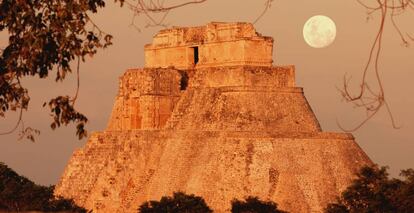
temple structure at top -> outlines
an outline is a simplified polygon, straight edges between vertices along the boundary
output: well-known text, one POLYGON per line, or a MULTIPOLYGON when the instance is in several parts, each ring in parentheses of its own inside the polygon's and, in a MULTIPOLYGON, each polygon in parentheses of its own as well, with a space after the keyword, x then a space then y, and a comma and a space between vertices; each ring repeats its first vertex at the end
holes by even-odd
MULTIPOLYGON (((196 118, 184 118, 185 115, 193 115, 193 113, 184 113, 192 108, 185 103, 192 95, 195 88, 213 88, 222 90, 270 92, 284 88, 300 92, 300 88, 295 88, 294 66, 272 66, 273 38, 260 35, 254 28, 252 24, 239 22, 233 23, 213 22, 206 25, 197 27, 175 27, 163 30, 154 36, 153 43, 145 45, 145 68, 128 69, 120 78, 119 91, 108 126, 108 130, 148 130, 168 128, 177 128, 184 129, 193 128, 193 125, 187 125, 187 121, 196 118)), ((312 131, 320 130, 319 125, 311 112, 306 118, 300 118, 301 122, 294 123, 297 117, 308 111, 308 105, 301 105, 302 109, 289 114, 293 116, 286 116, 284 121, 277 121, 280 127, 295 129, 303 129, 302 123, 312 123, 312 131), (293 125, 284 125, 289 122, 293 125)), ((257 113, 252 117, 260 117, 253 123, 246 120, 239 130, 250 130, 248 123, 256 129, 258 120, 263 120, 262 127, 268 129, 276 127, 269 125, 269 113, 257 113)), ((215 127, 210 126, 203 129, 222 129, 227 125, 221 124, 215 127)), ((216 124, 224 122, 222 118, 217 117, 216 124)), ((235 130, 234 125, 227 127, 235 130)), ((211 115, 213 112, 205 112, 211 115)), ((238 111, 237 107, 232 110, 238 111)))
POLYGON ((225 23, 213 22, 204 26, 164 29, 154 36, 153 43, 145 46, 145 67, 128 69, 119 79, 119 89, 106 130, 92 133, 85 147, 75 151, 55 189, 55 195, 74 200, 76 204, 94 212, 135 213, 141 204, 150 200, 158 200, 179 191, 203 197, 208 205, 217 213, 230 212, 232 200, 253 196, 278 203, 278 208, 293 213, 323 213, 328 203, 332 203, 350 183, 359 169, 373 163, 358 145, 351 134, 343 133, 324 132, 304 95, 302 88, 295 85, 295 69, 293 65, 283 66, 272 66, 273 38, 260 36, 250 23, 225 23))
POLYGON ((196 27, 177 27, 163 30, 154 36, 153 43, 145 46, 145 68, 160 68, 174 67, 178 69, 189 69, 213 66, 246 65, 259 66, 272 66, 273 38, 262 36, 256 32, 252 24, 248 23, 231 23, 213 22, 204 26, 196 27))
MULTIPOLYGON (((189 96, 193 92, 183 93, 190 88, 213 88, 245 90, 274 90, 278 88, 291 88, 295 87, 294 72, 294 66, 272 66, 273 38, 260 35, 254 28, 252 24, 239 22, 234 23, 212 22, 206 25, 197 27, 178 27, 162 30, 154 36, 153 43, 145 45, 145 68, 128 69, 120 79, 119 91, 107 130, 157 129, 185 127, 179 121, 183 116, 182 110, 189 107, 184 107, 180 111, 176 106, 183 96, 189 96)), ((315 131, 319 130, 319 125, 313 115, 306 119, 313 122, 315 131)), ((263 114, 263 119, 267 120, 268 114, 263 114)), ((287 119, 284 123, 294 122, 287 119)))

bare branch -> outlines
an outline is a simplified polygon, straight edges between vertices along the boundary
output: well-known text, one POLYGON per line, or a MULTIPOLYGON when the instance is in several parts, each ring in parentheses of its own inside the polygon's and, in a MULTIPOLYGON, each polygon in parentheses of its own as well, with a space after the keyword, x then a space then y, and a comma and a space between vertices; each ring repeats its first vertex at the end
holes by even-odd
POLYGON ((266 0, 264 9, 261 14, 257 17, 253 23, 254 24, 256 24, 266 13, 271 6, 274 0, 266 0))
POLYGON ((77 79, 77 85, 75 94, 71 101, 72 101, 72 106, 74 106, 76 102, 79 92, 80 86, 80 71, 79 73, 80 69, 80 58, 78 55, 77 60, 77 73, 76 71, 77 79))
MULTIPOLYGON (((15 125, 9 130, 4 132, 0 132, 0 136, 4 135, 8 135, 13 133, 17 131, 18 127, 21 126, 21 130, 19 132, 19 136, 18 140, 20 140, 24 138, 26 138, 32 141, 33 142, 35 141, 34 134, 40 135, 40 131, 36 129, 29 127, 25 128, 23 120, 23 109, 27 109, 23 106, 25 105, 24 101, 26 100, 22 99, 20 104, 21 105, 16 107, 19 109, 19 115, 15 125)), ((21 83, 19 79, 17 77, 17 82, 21 87, 21 83)))
POLYGON ((353 131, 357 130, 373 117, 381 108, 385 106, 388 115, 391 121, 392 126, 396 129, 400 128, 396 123, 392 112, 386 100, 383 84, 379 68, 379 62, 382 49, 383 34, 385 27, 385 23, 388 17, 389 18, 394 28, 400 37, 404 45, 408 48, 409 40, 414 41, 414 40, 408 33, 404 35, 395 18, 395 17, 404 13, 407 9, 412 8, 414 4, 413 0, 377 0, 377 6, 370 6, 364 3, 360 0, 356 1, 367 9, 368 16, 374 13, 379 12, 381 16, 379 29, 375 39, 371 47, 366 65, 363 71, 359 91, 355 94, 351 94, 349 89, 350 85, 350 81, 344 75, 343 87, 341 91, 340 91, 346 102, 352 103, 355 107, 364 109, 367 116, 353 128, 345 128, 337 122, 340 128, 345 131, 353 131), (372 69, 375 76, 375 80, 374 82, 378 88, 375 92, 370 85, 373 83, 369 81, 367 75, 372 69))
POLYGON ((178 8, 186 6, 192 4, 197 4, 202 3, 208 1, 206 0, 198 0, 193 1, 189 1, 184 3, 171 6, 167 7, 164 7, 163 3, 157 4, 159 5, 153 5, 155 6, 151 8, 151 7, 148 8, 148 12, 164 12, 172 10, 178 8))
MULTIPOLYGON (((137 17, 142 16, 147 20, 145 27, 166 27, 169 25, 164 22, 168 15, 172 10, 195 4, 199 4, 207 2, 207 0, 189 0, 179 4, 171 5, 166 5, 164 0, 127 0, 123 2, 128 8, 132 10, 134 14, 131 21, 130 26, 133 27, 139 31, 141 30, 135 23, 137 17)), ((271 6, 274 0, 265 0, 265 4, 263 10, 258 17, 254 20, 253 24, 257 23, 260 19, 264 16, 271 6)))
POLYGON ((20 126, 22 122, 23 112, 23 108, 20 108, 19 113, 18 120, 16 122, 15 126, 9 130, 4 132, 0 132, 0 135, 6 135, 11 134, 16 131, 19 126, 20 126))
POLYGON ((172 5, 165 5, 165 1, 155 0, 157 1, 151 0, 138 0, 134 1, 126 1, 124 2, 128 7, 130 9, 134 12, 134 16, 130 25, 140 30, 135 24, 135 20, 137 16, 143 15, 148 21, 145 27, 151 27, 155 26, 168 27, 164 22, 166 18, 170 11, 176 9, 195 4, 200 4, 205 2, 208 0, 195 0, 187 1, 183 3, 172 5))

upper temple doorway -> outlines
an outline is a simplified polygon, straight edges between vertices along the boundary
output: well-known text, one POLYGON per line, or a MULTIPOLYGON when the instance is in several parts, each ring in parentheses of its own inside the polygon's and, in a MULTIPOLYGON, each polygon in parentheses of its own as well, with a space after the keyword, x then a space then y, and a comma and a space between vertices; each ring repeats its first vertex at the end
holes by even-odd
POLYGON ((196 47, 191 47, 191 48, 193 51, 193 61, 194 65, 198 65, 197 64, 199 61, 199 51, 198 46, 194 46, 196 47))

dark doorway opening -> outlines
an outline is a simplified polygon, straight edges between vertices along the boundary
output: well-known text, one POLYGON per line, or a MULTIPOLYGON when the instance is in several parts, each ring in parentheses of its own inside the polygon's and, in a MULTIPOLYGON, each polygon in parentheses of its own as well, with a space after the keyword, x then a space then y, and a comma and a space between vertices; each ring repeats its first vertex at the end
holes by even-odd
POLYGON ((180 71, 181 78, 180 81, 180 90, 186 90, 186 89, 188 85, 189 78, 187 72, 183 71, 180 71))
POLYGON ((194 65, 196 65, 199 61, 199 53, 198 46, 194 47, 192 47, 192 48, 194 52, 194 65))

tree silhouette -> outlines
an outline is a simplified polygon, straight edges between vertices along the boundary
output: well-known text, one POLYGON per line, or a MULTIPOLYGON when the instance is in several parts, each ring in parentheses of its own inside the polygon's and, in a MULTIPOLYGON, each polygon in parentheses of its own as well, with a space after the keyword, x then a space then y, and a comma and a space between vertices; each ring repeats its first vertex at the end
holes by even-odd
MULTIPOLYGON (((0 61, 0 116, 4 117, 8 110, 19 111, 20 115, 17 124, 10 130, 1 134, 7 134, 15 131, 22 122, 23 111, 28 109, 30 98, 28 90, 22 83, 21 78, 29 77, 47 78, 53 70, 56 81, 63 81, 68 73, 72 72, 71 62, 77 61, 76 71, 78 87, 74 96, 63 95, 50 100, 48 104, 51 110, 53 119, 51 126, 53 128, 73 122, 77 124, 77 135, 81 138, 85 136, 86 132, 84 128, 87 118, 75 109, 75 103, 77 98, 79 86, 79 64, 81 60, 85 61, 86 56, 92 56, 100 49, 104 48, 111 44, 112 36, 102 31, 89 17, 88 13, 95 13, 106 4, 101 0, 70 0, 64 1, 52 0, 19 1, 11 0, 2 0, 0 4, 0 31, 7 31, 9 38, 8 45, 1 50, 0 61)), ((32 129, 23 127, 23 134, 29 133, 28 138, 33 140, 32 129)))
POLYGON ((21 176, 1 162, 0 163, 0 210, 15 211, 54 211, 87 212, 86 210, 75 205, 74 201, 61 198, 55 198, 53 194, 54 186, 49 186, 49 187, 37 185, 25 177, 21 176))
MULTIPOLYGON (((0 32, 7 32, 9 36, 8 45, 0 50, 0 117, 4 117, 7 111, 17 111, 19 114, 17 123, 9 130, 0 133, 0 135, 12 133, 21 126, 21 136, 33 140, 33 135, 40 132, 30 127, 25 127, 23 123, 23 112, 27 110, 30 102, 29 89, 23 85, 21 79, 28 77, 48 78, 52 71, 57 82, 63 81, 67 75, 75 71, 77 78, 77 88, 73 95, 61 95, 44 104, 50 108, 52 119, 51 127, 52 129, 75 122, 77 129, 76 133, 79 138, 85 137, 87 133, 85 127, 88 120, 86 116, 77 110, 75 104, 78 96, 80 80, 80 73, 79 64, 89 56, 93 56, 99 50, 107 47, 112 44, 112 36, 102 30, 96 25, 88 14, 97 12, 106 5, 104 0, 70 0, 64 1, 52 0, 19 1, 11 0, 2 0, 0 4, 0 32)), ((353 131, 359 128, 375 115, 384 105, 387 110, 394 128, 398 128, 395 122, 386 99, 381 77, 379 73, 379 64, 385 21, 390 19, 404 45, 408 46, 414 40, 414 36, 406 33, 400 29, 395 17, 414 9, 414 0, 376 0, 374 5, 368 5, 360 0, 356 1, 367 9, 369 18, 372 14, 381 13, 380 25, 378 32, 369 53, 369 57, 360 81, 359 90, 356 94, 350 92, 350 79, 345 75, 343 86, 340 90, 345 100, 366 111, 368 115, 354 128, 347 129, 339 126, 346 131, 353 131), (369 81, 367 75, 372 70, 375 74, 374 82, 369 81), (378 89, 374 89, 373 83, 378 89)), ((122 6, 125 5, 134 12, 132 26, 136 17, 145 17, 148 21, 147 26, 165 26, 164 22, 167 16, 172 10, 190 5, 206 3, 208 0, 189 0, 174 4, 169 1, 147 0, 113 0, 122 6)), ((264 9, 254 22, 258 21, 267 11, 272 6, 273 0, 264 0, 264 9)))
POLYGON ((172 197, 168 196, 162 197, 160 201, 151 201, 145 202, 140 206, 138 210, 142 213, 184 213, 182 212, 191 213, 209 213, 213 211, 208 207, 203 198, 196 196, 192 194, 188 195, 182 192, 175 192, 172 197))
MULTIPOLYGON (((88 14, 97 12, 106 5, 104 0, 70 0, 64 1, 52 0, 19 1, 11 0, 2 0, 0 4, 0 32, 6 31, 9 36, 8 46, 0 50, 0 117, 4 117, 7 111, 17 111, 19 115, 16 124, 9 130, 0 133, 0 135, 10 134, 15 131, 21 126, 21 136, 34 141, 34 134, 39 134, 39 131, 30 127, 25 127, 23 121, 23 112, 27 110, 30 102, 29 89, 23 85, 21 79, 27 77, 48 78, 51 71, 55 73, 55 81, 62 82, 68 74, 75 70, 77 77, 77 87, 74 95, 60 95, 42 106, 48 105, 51 111, 52 121, 50 127, 53 129, 71 123, 76 123, 76 135, 81 139, 87 135, 85 128, 88 118, 76 109, 75 104, 78 96, 80 80, 80 62, 86 60, 87 56, 93 56, 99 50, 107 47, 112 44, 112 36, 102 30, 96 25, 88 14), (76 63, 75 67, 71 66, 72 61, 76 63)), ((126 0, 114 0, 134 11, 134 19, 138 16, 144 15, 149 21, 147 26, 164 26, 164 21, 168 13, 172 10, 189 5, 203 3, 208 0, 190 0, 171 5, 171 1, 145 0, 130 1, 126 0), (161 20, 154 17, 161 14, 161 20)), ((264 12, 270 7, 272 0, 266 0, 266 6, 264 12)))
POLYGON ((277 208, 277 204, 275 202, 271 201, 262 201, 257 197, 253 197, 249 196, 243 201, 242 201, 235 199, 232 201, 232 205, 231 212, 234 213, 285 213, 285 211, 282 211, 277 208))
POLYGON ((402 180, 393 178, 389 178, 385 167, 380 168, 376 166, 374 167, 363 167, 353 182, 342 194, 336 203, 329 204, 324 212, 331 213, 363 213, 374 212, 390 213, 394 212, 405 213, 414 212, 414 170, 410 169, 401 171, 402 180))

